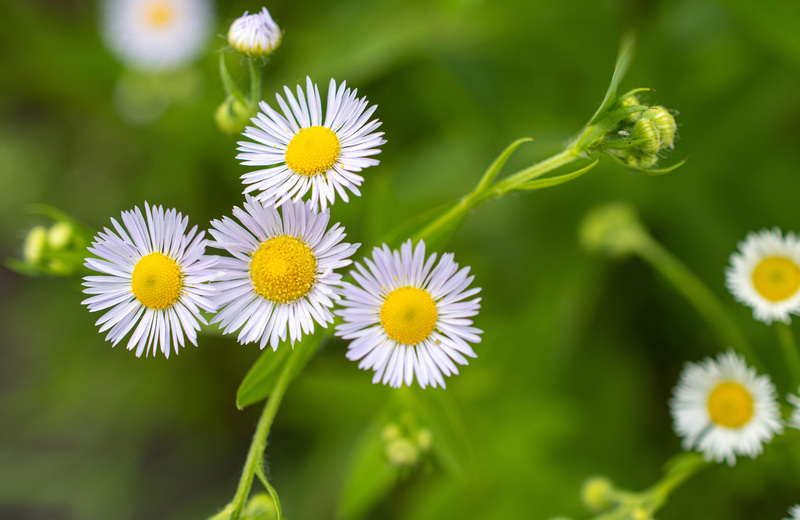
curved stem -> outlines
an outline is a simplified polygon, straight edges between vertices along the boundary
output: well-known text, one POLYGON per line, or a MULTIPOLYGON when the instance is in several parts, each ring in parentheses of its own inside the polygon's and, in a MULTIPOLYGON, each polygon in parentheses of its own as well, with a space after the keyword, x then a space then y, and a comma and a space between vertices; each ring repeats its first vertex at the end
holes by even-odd
POLYGON ((800 354, 798 351, 796 340, 790 325, 779 321, 775 326, 780 344, 792 378, 793 388, 800 383, 800 354))
POLYGON ((249 494, 256 471, 263 458, 268 434, 284 395, 291 381, 295 367, 301 357, 300 350, 303 346, 302 341, 292 353, 284 366, 272 392, 266 403, 258 422, 255 434, 250 446, 243 471, 235 494, 231 503, 232 507, 230 516, 230 520, 238 520, 249 494))
POLYGON ((742 332, 716 297, 701 280, 694 275, 683 263, 648 235, 641 240, 636 250, 638 254, 664 276, 695 308, 706 320, 711 326, 723 344, 732 346, 757 364, 761 364, 759 357, 749 344, 742 332))
POLYGON ((255 58, 248 58, 250 78, 250 98, 251 104, 254 109, 257 109, 259 101, 261 100, 261 93, 262 89, 261 82, 262 77, 260 68, 257 66, 255 58))

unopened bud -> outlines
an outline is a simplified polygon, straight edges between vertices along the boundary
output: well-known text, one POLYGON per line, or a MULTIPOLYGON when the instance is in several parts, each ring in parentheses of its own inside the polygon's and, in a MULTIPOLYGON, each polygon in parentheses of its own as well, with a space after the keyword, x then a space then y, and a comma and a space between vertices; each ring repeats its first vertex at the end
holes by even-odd
POLYGON ((432 444, 432 432, 428 429, 423 429, 418 432, 417 437, 417 444, 422 451, 426 451, 429 450, 432 444))
POLYGON ((231 46, 240 52, 252 56, 267 56, 280 44, 282 36, 281 30, 273 20, 267 8, 262 8, 261 12, 250 15, 247 12, 233 22, 228 32, 228 40, 231 46))
POLYGON ((386 454, 390 464, 400 467, 407 466, 411 466, 417 463, 419 459, 420 453, 418 446, 408 439, 401 437, 388 442, 386 446, 386 454))
POLYGON ((232 135, 242 133, 254 114, 254 112, 251 106, 241 102, 231 95, 217 109, 215 115, 215 121, 219 129, 224 133, 232 135))
POLYGON ((588 478, 584 483, 581 490, 581 501, 588 510, 592 512, 600 512, 610 508, 615 504, 613 499, 614 489, 612 482, 609 479, 599 476, 588 478))
POLYGON ((35 264, 41 260, 43 255, 47 240, 47 229, 43 226, 36 226, 30 230, 24 241, 23 248, 23 256, 26 262, 35 264))
POLYGON ((273 520, 277 518, 277 511, 275 504, 270 495, 263 493, 259 493, 248 500, 247 504, 242 512, 241 520, 273 520))
POLYGON ((642 118, 650 120, 657 127, 660 137, 660 149, 674 149, 674 142, 677 130, 677 125, 674 117, 664 106, 656 106, 649 109, 642 114, 642 118))
POLYGON ((614 203, 595 208, 588 213, 581 224, 579 234, 581 245, 590 252, 601 252, 613 257, 619 257, 634 252, 648 236, 646 231, 639 221, 634 210, 630 205, 623 203, 614 203))
POLYGON ((634 125, 631 140, 642 141, 637 147, 639 151, 647 156, 652 156, 658 153, 661 147, 661 138, 658 127, 650 120, 642 118, 637 121, 634 125))
POLYGON ((73 238, 73 226, 69 223, 64 221, 60 221, 51 226, 47 234, 47 242, 50 248, 57 250, 67 246, 73 238))

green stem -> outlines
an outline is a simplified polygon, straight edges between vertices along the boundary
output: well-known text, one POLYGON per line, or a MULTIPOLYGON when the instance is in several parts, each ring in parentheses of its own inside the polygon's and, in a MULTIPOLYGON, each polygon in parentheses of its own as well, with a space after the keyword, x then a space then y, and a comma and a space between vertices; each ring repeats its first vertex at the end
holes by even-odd
POLYGON ((798 351, 796 340, 790 325, 778 321, 775 325, 779 341, 792 378, 793 388, 800 384, 800 354, 798 351))
POLYGON ((722 343, 727 346, 732 346, 749 358, 756 364, 761 364, 759 357, 749 344, 738 326, 731 318, 720 302, 701 280, 694 275, 685 265, 662 246, 648 235, 644 235, 635 251, 666 278, 695 308, 706 320, 711 326, 722 343))
POLYGON ((268 434, 284 395, 292 379, 295 366, 302 357, 299 352, 304 343, 300 343, 298 348, 294 350, 284 366, 272 392, 266 403, 258 422, 255 434, 250 446, 243 471, 235 494, 233 499, 230 520, 238 520, 249 494, 258 464, 262 461, 268 434))
POLYGON ((256 62, 256 58, 248 58, 250 78, 250 98, 252 107, 256 109, 261 98, 262 91, 261 80, 262 80, 261 71, 256 62))

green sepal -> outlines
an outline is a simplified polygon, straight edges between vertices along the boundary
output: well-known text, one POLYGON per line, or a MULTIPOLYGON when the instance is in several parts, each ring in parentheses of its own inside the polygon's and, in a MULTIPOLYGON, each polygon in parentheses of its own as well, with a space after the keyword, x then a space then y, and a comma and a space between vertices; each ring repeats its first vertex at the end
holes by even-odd
POLYGON ((270 395, 281 373, 281 369, 291 356, 300 356, 290 377, 293 380, 303 369, 317 351, 326 333, 325 329, 319 327, 315 333, 304 338, 292 348, 286 344, 280 346, 276 351, 266 348, 261 354, 256 362, 249 370, 239 387, 237 392, 236 405, 240 409, 261 401, 270 395))
POLYGON ((635 35, 631 32, 624 36, 621 43, 617 58, 613 75, 605 96, 603 102, 588 124, 591 125, 604 116, 605 112, 610 111, 618 99, 616 93, 620 83, 627 71, 632 60, 635 41, 635 35))
POLYGON ((600 159, 598 158, 587 166, 571 173, 558 176, 535 180, 518 186, 514 189, 520 191, 531 191, 558 185, 570 181, 583 175, 595 167, 599 163, 600 159))
POLYGON ((588 126, 581 136, 575 147, 576 151, 583 152, 601 143, 607 134, 613 130, 621 121, 632 115, 650 108, 644 105, 632 105, 613 110, 604 115, 604 117, 597 122, 588 126))
POLYGON ((653 169, 648 169, 629 164, 614 155, 608 154, 609 156, 621 165, 627 168, 642 172, 649 175, 655 176, 667 174, 677 169, 685 164, 689 158, 688 156, 679 162, 668 167, 653 169))
POLYGON ((636 88, 626 92, 618 97, 618 99, 622 100, 632 96, 641 92, 656 92, 656 90, 652 88, 648 87, 639 87, 641 88, 636 88))
POLYGON ((475 192, 479 192, 490 185, 500 172, 506 163, 513 154, 522 143, 533 141, 533 138, 520 138, 509 145, 495 160, 486 171, 480 181, 475 192))

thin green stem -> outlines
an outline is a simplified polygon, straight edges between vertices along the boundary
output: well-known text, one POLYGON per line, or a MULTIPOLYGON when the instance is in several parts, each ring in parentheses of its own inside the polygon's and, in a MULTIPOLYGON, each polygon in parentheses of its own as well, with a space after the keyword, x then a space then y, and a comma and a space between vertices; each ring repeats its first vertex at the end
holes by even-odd
POLYGON ((792 378, 793 388, 800 384, 800 356, 794 334, 790 325, 778 321, 775 325, 780 345, 787 363, 792 378))
POLYGON ((695 308, 706 320, 711 326, 722 343, 727 346, 733 346, 756 364, 762 364, 756 352, 752 349, 741 330, 716 297, 701 280, 694 275, 683 263, 648 235, 645 235, 638 245, 636 252, 666 278, 695 308))
POLYGON ((232 505, 230 520, 238 520, 249 494, 258 464, 262 461, 268 434, 284 395, 292 379, 295 366, 302 357, 299 350, 304 347, 302 341, 292 353, 289 359, 284 366, 272 392, 266 403, 258 422, 255 434, 250 446, 243 471, 235 494, 231 503, 232 505))
POLYGON ((252 107, 257 107, 259 102, 261 99, 262 90, 261 81, 262 79, 261 70, 256 62, 256 58, 248 58, 250 78, 250 98, 252 107))

